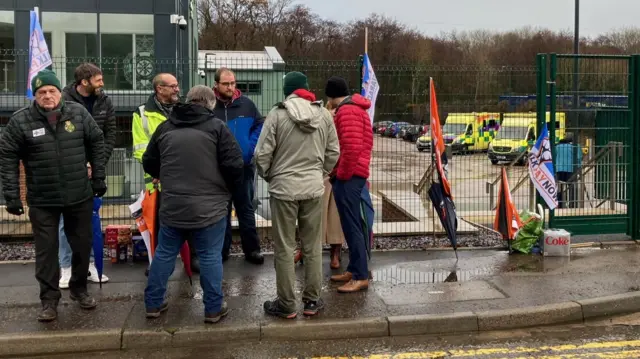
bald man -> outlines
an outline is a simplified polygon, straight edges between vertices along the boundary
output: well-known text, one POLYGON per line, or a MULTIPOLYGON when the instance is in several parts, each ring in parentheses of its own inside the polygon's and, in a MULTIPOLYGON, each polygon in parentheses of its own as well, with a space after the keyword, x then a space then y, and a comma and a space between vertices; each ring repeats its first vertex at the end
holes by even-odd
MULTIPOLYGON (((154 92, 148 99, 146 104, 142 105, 134 112, 132 121, 133 153, 134 158, 142 163, 142 157, 146 150, 151 138, 157 127, 168 119, 174 107, 179 101, 180 88, 176 77, 168 73, 160 73, 154 77, 152 84, 154 92)), ((159 181, 148 174, 144 172, 145 189, 154 190, 154 184, 159 181)), ((192 247, 192 269, 199 273, 199 264, 192 247)))

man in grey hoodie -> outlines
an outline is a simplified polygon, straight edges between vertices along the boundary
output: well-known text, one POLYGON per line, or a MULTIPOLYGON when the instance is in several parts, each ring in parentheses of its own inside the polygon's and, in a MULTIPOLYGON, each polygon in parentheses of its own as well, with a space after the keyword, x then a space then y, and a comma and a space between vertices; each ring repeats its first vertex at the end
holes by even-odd
POLYGON ((298 225, 305 265, 305 286, 302 297, 304 304, 304 315, 313 316, 325 306, 320 297, 322 277, 322 197, 324 193, 324 176, 331 172, 336 164, 339 156, 339 143, 332 116, 309 90, 308 80, 304 74, 297 72, 290 72, 285 76, 283 90, 286 99, 271 110, 266 119, 256 147, 254 156, 258 172, 269 184, 270 202, 272 217, 277 290, 277 299, 263 303, 266 314, 294 320, 297 315, 295 300, 295 278, 293 254, 296 244, 296 220, 298 225))

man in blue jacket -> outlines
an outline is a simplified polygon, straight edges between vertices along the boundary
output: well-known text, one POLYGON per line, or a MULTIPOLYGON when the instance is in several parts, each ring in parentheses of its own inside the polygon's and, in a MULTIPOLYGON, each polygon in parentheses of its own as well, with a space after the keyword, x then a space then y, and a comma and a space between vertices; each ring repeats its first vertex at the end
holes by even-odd
POLYGON ((253 203, 254 199, 255 164, 253 162, 254 151, 261 131, 264 120, 262 116, 254 103, 237 89, 235 75, 229 68, 219 68, 215 75, 215 85, 214 90, 217 100, 214 110, 214 116, 225 121, 241 148, 244 162, 244 172, 242 185, 233 191, 228 207, 227 225, 222 253, 223 260, 228 259, 232 240, 231 219, 232 202, 238 219, 243 252, 247 261, 254 264, 264 264, 264 259, 260 251, 260 244, 256 229, 255 212, 253 203))

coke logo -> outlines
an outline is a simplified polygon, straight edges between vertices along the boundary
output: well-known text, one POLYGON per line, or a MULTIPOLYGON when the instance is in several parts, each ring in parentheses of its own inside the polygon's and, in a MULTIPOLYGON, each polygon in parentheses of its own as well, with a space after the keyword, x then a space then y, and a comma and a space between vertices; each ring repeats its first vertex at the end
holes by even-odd
POLYGON ((545 239, 545 244, 548 245, 569 245, 569 240, 568 238, 560 237, 555 238, 547 237, 545 239))

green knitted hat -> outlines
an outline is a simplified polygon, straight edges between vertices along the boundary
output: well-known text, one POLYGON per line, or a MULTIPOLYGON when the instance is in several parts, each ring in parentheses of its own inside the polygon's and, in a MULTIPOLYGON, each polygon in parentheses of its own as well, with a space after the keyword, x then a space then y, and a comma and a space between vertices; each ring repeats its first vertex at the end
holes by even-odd
POLYGON ((290 72, 285 75, 284 80, 283 90, 285 97, 287 97, 292 94, 295 90, 302 89, 309 90, 309 86, 308 81, 306 76, 300 72, 290 72))
POLYGON ((31 83, 33 94, 35 94, 38 89, 44 86, 50 85, 55 87, 62 92, 61 84, 54 71, 46 69, 41 71, 33 78, 31 83))

